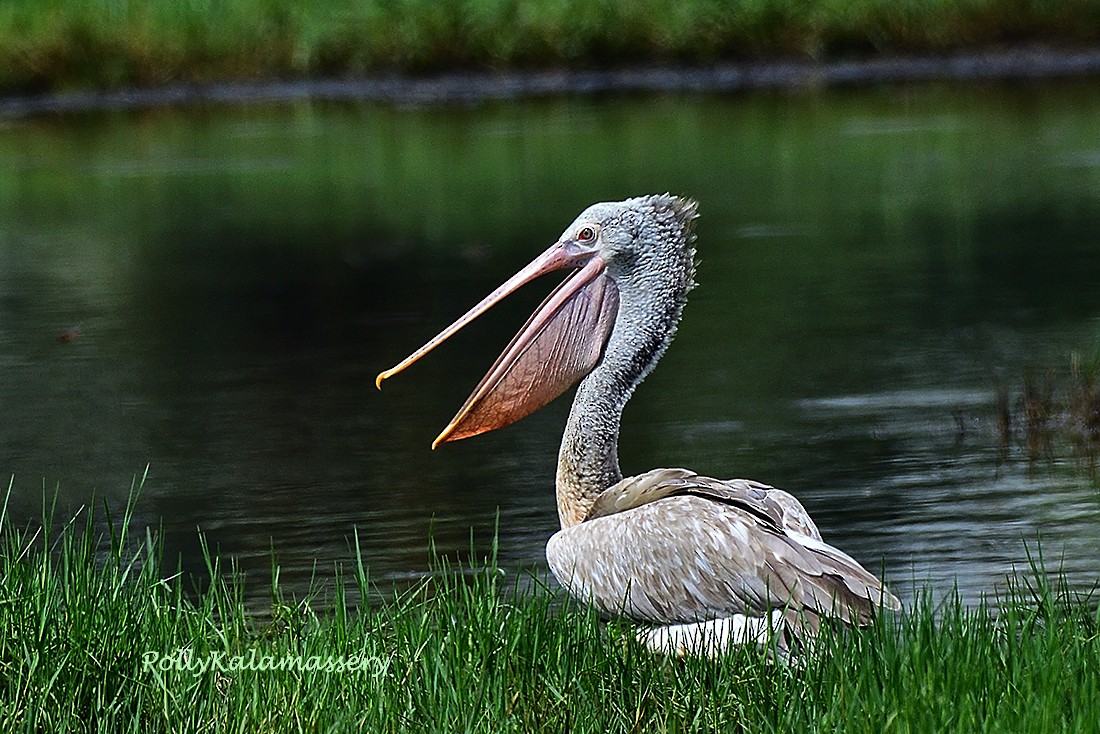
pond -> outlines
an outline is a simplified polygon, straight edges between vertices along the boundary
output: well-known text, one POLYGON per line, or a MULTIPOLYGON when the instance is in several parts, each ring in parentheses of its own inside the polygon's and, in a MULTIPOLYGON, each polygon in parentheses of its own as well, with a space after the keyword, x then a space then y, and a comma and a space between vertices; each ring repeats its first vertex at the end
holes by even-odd
POLYGON ((906 601, 924 587, 978 601, 1042 548, 1043 564, 1085 591, 1100 579, 1100 490, 1093 463, 1062 437, 1038 452, 1020 416, 1024 384, 1061 391, 1051 373, 1068 374, 1072 354, 1087 369, 1100 353, 1100 82, 1036 85, 922 85, 787 94, 614 96, 431 107, 339 102, 207 106, 0 119, 0 478, 13 481, 8 513, 21 525, 40 517, 43 490, 57 493, 60 516, 92 500, 120 508, 136 475, 149 474, 135 511, 138 523, 163 530, 168 564, 202 575, 201 530, 211 548, 246 574, 248 595, 262 602, 275 556, 285 589, 300 594, 351 561, 356 536, 381 591, 429 572, 429 544, 456 561, 489 555, 497 529, 498 561, 505 570, 544 569, 543 546, 557 526, 552 479, 568 398, 504 430, 430 451, 434 438, 555 279, 526 288, 418 366, 376 391, 373 379, 542 251, 591 202, 667 190, 700 200, 698 281, 674 345, 625 410, 620 451, 624 472, 679 465, 717 477, 748 477, 786 488, 799 495, 829 540, 887 578, 906 601))

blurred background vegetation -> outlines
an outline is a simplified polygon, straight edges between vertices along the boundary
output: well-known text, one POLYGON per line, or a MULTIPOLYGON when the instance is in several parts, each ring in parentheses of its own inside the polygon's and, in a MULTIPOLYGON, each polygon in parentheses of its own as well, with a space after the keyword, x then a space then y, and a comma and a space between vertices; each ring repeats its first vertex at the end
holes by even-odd
POLYGON ((188 82, 426 72, 455 69, 486 70, 651 64, 703 64, 724 60, 775 58, 821 59, 856 56, 944 52, 1032 44, 1075 46, 1100 41, 1100 0, 588 0, 357 0, 348 3, 325 0, 6 0, 0 4, 0 94, 188 82))

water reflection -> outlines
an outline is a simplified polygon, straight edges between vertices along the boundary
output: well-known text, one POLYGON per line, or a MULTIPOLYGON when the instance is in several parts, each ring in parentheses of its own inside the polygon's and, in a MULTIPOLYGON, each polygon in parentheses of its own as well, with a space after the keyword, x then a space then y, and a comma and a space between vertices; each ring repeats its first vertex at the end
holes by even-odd
POLYGON ((426 571, 429 535, 451 557, 486 554, 499 521, 501 563, 509 568, 542 563, 542 546, 556 526, 552 468, 567 405, 557 403, 512 428, 431 452, 428 445, 551 283, 523 292, 381 394, 372 377, 453 319, 546 245, 589 202, 660 190, 690 193, 701 199, 699 276, 677 342, 625 411, 621 455, 627 473, 666 465, 768 481, 798 493, 829 538, 871 568, 882 566, 905 598, 911 581, 958 587, 971 601, 1027 562, 1023 543, 1041 537, 1049 565, 1063 564, 1077 587, 1089 588, 1100 574, 1100 491, 1088 473, 1068 459, 1032 464, 1021 449, 999 450, 993 418, 996 385, 1100 344, 1100 177, 1092 160, 1100 129, 1100 87, 1085 83, 1041 88, 918 87, 818 94, 549 101, 424 110, 323 103, 80 115, 30 120, 0 130, 0 269, 0 476, 15 475, 12 511, 35 518, 42 487, 61 486, 62 503, 74 508, 93 494, 120 503, 134 475, 151 466, 138 518, 165 530, 169 557, 201 571, 196 527, 254 578, 249 591, 261 601, 273 552, 283 566, 281 580, 299 591, 348 559, 356 530, 374 579, 382 585, 426 571), (76 338, 59 342, 57 334, 78 325, 76 338))

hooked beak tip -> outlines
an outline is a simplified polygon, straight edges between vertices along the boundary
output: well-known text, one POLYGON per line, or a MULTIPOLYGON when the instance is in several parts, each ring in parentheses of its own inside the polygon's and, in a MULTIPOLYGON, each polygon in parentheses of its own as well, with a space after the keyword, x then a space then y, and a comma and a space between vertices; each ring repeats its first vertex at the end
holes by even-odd
POLYGON ((393 372, 392 370, 387 370, 378 374, 376 378, 375 384, 377 389, 381 391, 382 382, 392 376, 393 372))

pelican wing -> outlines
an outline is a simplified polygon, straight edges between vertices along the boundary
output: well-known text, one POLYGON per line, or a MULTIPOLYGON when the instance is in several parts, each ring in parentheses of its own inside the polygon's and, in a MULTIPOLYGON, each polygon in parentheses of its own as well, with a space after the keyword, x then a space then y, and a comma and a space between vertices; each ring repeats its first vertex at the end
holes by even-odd
POLYGON ((600 495, 585 521, 554 534, 546 553, 555 576, 576 596, 590 601, 609 617, 620 614, 659 624, 692 623, 739 614, 759 616, 779 607, 812 617, 833 617, 859 625, 870 621, 877 607, 900 608, 899 602, 856 561, 823 541, 799 501, 784 491, 746 480, 718 481, 680 469, 663 469, 623 480, 600 495))
POLYGON ((647 473, 624 479, 599 495, 586 517, 588 520, 625 511, 669 496, 680 495, 695 495, 738 506, 781 529, 789 530, 821 540, 820 533, 812 519, 798 500, 787 492, 753 480, 737 479, 723 481, 702 476, 683 468, 654 469, 647 473))

